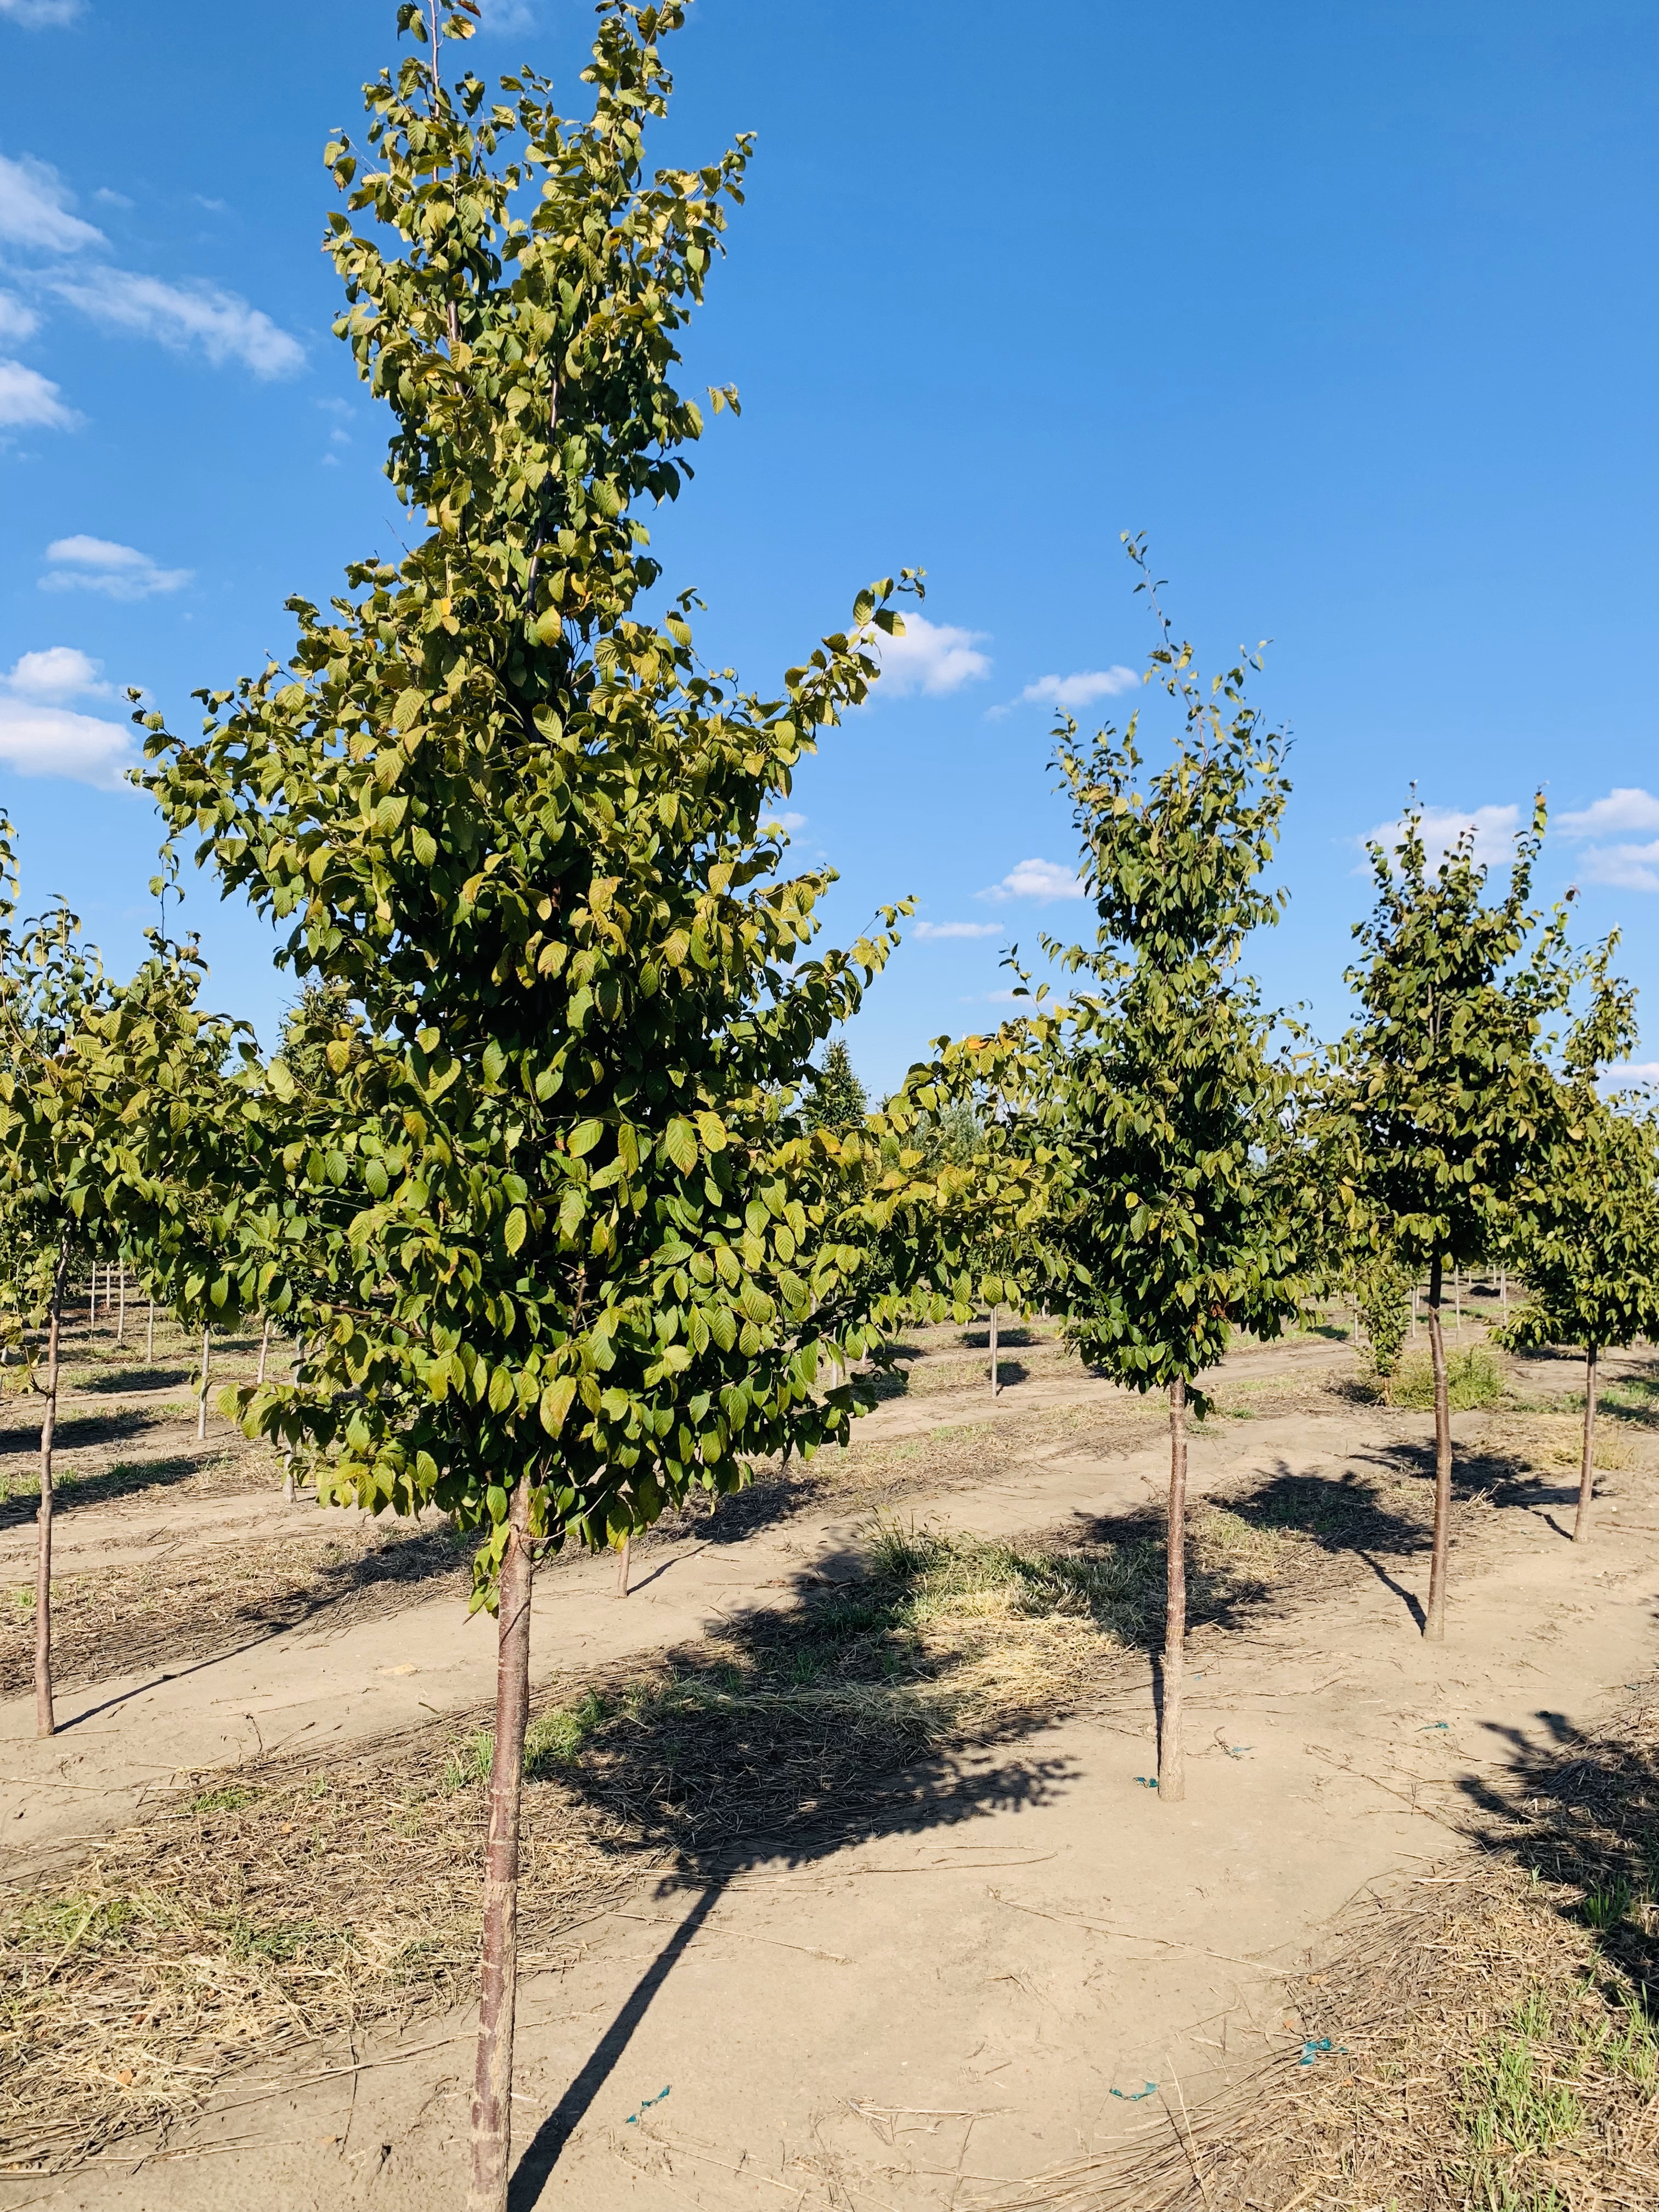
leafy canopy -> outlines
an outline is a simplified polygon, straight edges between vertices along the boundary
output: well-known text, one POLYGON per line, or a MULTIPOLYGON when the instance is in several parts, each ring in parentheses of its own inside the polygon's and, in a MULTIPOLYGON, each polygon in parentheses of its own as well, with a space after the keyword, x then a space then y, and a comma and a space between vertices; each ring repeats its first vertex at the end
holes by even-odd
MULTIPOLYGON (((1247 934, 1277 920, 1281 899, 1263 886, 1288 793, 1284 742, 1245 697, 1249 659, 1203 685, 1189 645, 1176 643, 1163 619, 1149 668, 1182 716, 1171 765, 1143 779, 1136 715, 1121 738, 1109 727, 1085 745, 1069 719, 1059 724, 1056 757, 1082 838, 1083 877, 1099 917, 1093 944, 1047 947, 1085 982, 1058 1030, 1048 1066, 1045 1112, 1060 1162, 1051 1237, 1070 1308, 1070 1332, 1087 1358, 1141 1391, 1190 1380, 1223 1355, 1231 1327, 1273 1334, 1300 1304, 1302 1265, 1291 1124, 1294 1070, 1271 1044, 1273 1026, 1240 962, 1247 934)), ((1130 548, 1150 592, 1141 546, 1130 548)))
POLYGON ((603 1544, 700 1485, 729 1487, 750 1455, 811 1449, 847 1433, 852 1391, 817 1389, 821 1346, 848 1359, 864 1349, 880 1244, 888 1296, 954 1279, 934 1219, 956 1200, 899 1149, 905 1116, 875 1132, 808 1131, 792 1103, 816 1046, 849 1017, 890 950, 896 908, 846 952, 811 951, 828 871, 785 877, 775 810, 819 732, 865 697, 911 576, 874 585, 770 697, 742 690, 696 658, 687 592, 648 616, 641 597, 660 581, 641 514, 679 490, 701 415, 669 380, 744 168, 746 141, 702 169, 644 172, 641 135, 669 97, 659 45, 683 8, 603 9, 589 69, 592 117, 566 123, 535 75, 446 88, 414 57, 366 88, 371 167, 340 136, 327 157, 349 210, 331 218, 331 246, 350 304, 338 328, 394 420, 388 474, 427 533, 401 560, 359 560, 326 612, 295 597, 293 659, 212 694, 199 740, 149 720, 149 788, 224 887, 289 927, 281 956, 312 989, 265 1080, 246 1090, 245 1165, 222 1200, 234 1248, 215 1294, 281 1316, 307 1343, 304 1383, 242 1395, 246 1422, 332 1457, 334 1485, 375 1509, 438 1504, 484 1532, 476 1601, 489 1602, 515 1486, 529 1485, 535 1536, 603 1544))
POLYGON ((1547 821, 1540 793, 1529 830, 1517 838, 1508 890, 1489 903, 1484 895, 1488 870, 1474 858, 1473 832, 1464 833, 1431 874, 1419 809, 1408 812, 1396 848, 1370 847, 1377 897, 1372 917, 1354 929, 1364 956, 1346 974, 1362 1012, 1342 1047, 1338 1113, 1346 1119, 1350 1165, 1363 1212, 1379 1221, 1407 1264, 1468 1265, 1479 1261, 1504 1232, 1505 1208, 1526 1177, 1550 1161, 1559 1138, 1554 1083, 1545 1056, 1544 1022, 1567 1002, 1577 971, 1566 951, 1565 908, 1544 916, 1530 906, 1531 877, 1547 821))

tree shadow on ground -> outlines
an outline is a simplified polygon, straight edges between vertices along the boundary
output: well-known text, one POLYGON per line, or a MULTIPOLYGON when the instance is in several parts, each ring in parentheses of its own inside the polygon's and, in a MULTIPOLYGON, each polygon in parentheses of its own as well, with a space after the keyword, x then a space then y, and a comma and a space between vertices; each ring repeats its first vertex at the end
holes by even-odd
MULTIPOLYGON (((71 1577, 55 1604, 54 1656, 62 1684, 108 1680, 164 1665, 173 1668, 222 1658, 326 1615, 334 1627, 365 1615, 400 1610, 448 1580, 459 1593, 470 1585, 473 1540, 445 1525, 404 1534, 401 1529, 345 1556, 318 1559, 296 1545, 291 1569, 253 1589, 216 1580, 218 1555, 210 1552, 169 1570, 164 1600, 123 1583, 112 1592, 92 1582, 82 1593, 71 1577)), ((18 1624, 28 1635, 0 1638, 0 1695, 26 1687, 32 1662, 33 1613, 18 1624)))
POLYGON ((1472 1830, 1483 1847, 1557 1888, 1553 1902, 1564 1917, 1596 1930, 1599 1954, 1632 1984, 1650 2016, 1659 2014, 1659 1683, 1649 1680, 1636 1702, 1607 1727, 1583 1736, 1560 1713, 1540 1709, 1531 1731, 1487 1724, 1490 1733, 1510 1754, 1507 1774, 1464 1777, 1459 1785, 1475 1817, 1472 1830))
POLYGON ((184 1366, 143 1365, 95 1371, 75 1381, 74 1388, 88 1393, 118 1394, 165 1389, 183 1389, 192 1384, 192 1370, 184 1366))
MULTIPOLYGON (((185 1413, 155 1407, 61 1413, 56 1425, 56 1449, 66 1453, 126 1441, 155 1427, 176 1425, 185 1413)), ((38 1454, 40 1447, 39 1412, 20 1424, 0 1426, 0 1455, 38 1454)))
MULTIPOLYGON (((58 1469, 54 1482, 54 1517, 152 1490, 167 1490, 198 1474, 212 1457, 210 1450, 200 1455, 183 1455, 154 1461, 115 1462, 104 1468, 82 1471, 72 1468, 58 1469)), ((39 1505, 38 1475, 32 1475, 25 1486, 13 1486, 0 1504, 0 1531, 37 1520, 39 1505)))

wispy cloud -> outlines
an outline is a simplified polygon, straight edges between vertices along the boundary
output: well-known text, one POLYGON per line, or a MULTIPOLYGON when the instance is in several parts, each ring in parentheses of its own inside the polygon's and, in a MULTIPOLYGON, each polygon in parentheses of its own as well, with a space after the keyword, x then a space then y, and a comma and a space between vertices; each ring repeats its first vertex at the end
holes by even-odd
POLYGON ((0 342, 19 343, 32 337, 40 326, 40 318, 36 313, 15 294, 0 289, 0 342))
POLYGON ((65 26, 77 20, 83 12, 83 0, 0 0, 0 18, 13 21, 26 28, 43 28, 65 26))
POLYGON ((1115 695, 1136 688, 1141 681, 1139 672, 1121 664, 1103 670, 1076 672, 1068 675, 1048 674, 1025 687, 1019 696, 1020 702, 1048 702, 1067 712, 1089 705, 1100 697, 1115 695))
MULTIPOLYGON (((1470 810, 1427 807, 1422 811, 1419 830, 1429 860, 1437 861, 1453 848, 1466 831, 1474 831, 1474 856, 1478 864, 1487 865, 1509 858, 1521 820, 1518 806, 1491 805, 1470 810)), ((1365 845, 1381 844, 1392 854, 1407 832, 1404 818, 1371 829, 1360 842, 1365 845)))
POLYGON ((305 362, 304 348, 264 313, 236 295, 201 280, 177 284, 131 272, 101 270, 82 274, 63 273, 47 279, 50 290, 95 322, 151 338, 177 351, 198 347, 214 365, 237 359, 263 380, 294 374, 305 362))
POLYGON ((926 940, 976 939, 1000 936, 1004 933, 1002 925, 990 922, 951 921, 939 922, 921 921, 916 923, 914 933, 915 938, 926 940))
POLYGON ((1001 902, 1019 899, 1043 901, 1084 898, 1087 893, 1075 870, 1039 857, 1019 861, 1000 883, 977 894, 981 897, 1001 902))
POLYGON ((483 0, 478 26, 481 33, 507 33, 534 28, 535 13, 526 0, 483 0))
POLYGON ((988 656, 976 649, 985 634, 948 624, 934 624, 918 613, 906 613, 902 636, 878 635, 877 647, 883 671, 879 691, 885 696, 902 696, 919 691, 930 696, 946 695, 988 675, 992 663, 988 656))
POLYGON ((37 371, 14 360, 0 359, 0 428, 74 428, 82 418, 62 401, 59 386, 37 371))
POLYGON ((79 534, 53 542, 47 549, 46 558, 52 567, 39 579, 40 589, 51 591, 90 590, 119 601, 136 601, 178 590, 191 580, 192 570, 163 568, 149 556, 125 544, 79 534))
POLYGON ((1647 893, 1659 892, 1659 839, 1644 844, 1627 843, 1588 848, 1583 856, 1583 872, 1587 881, 1610 887, 1647 893))
POLYGON ((1614 787, 1609 794, 1581 811, 1566 812, 1554 817, 1553 826, 1571 838, 1586 838, 1659 832, 1659 799, 1639 787, 1614 787))
POLYGON ((0 762, 25 775, 59 775, 103 788, 118 788, 137 754, 131 729, 69 708, 61 702, 72 697, 107 696, 110 687, 100 681, 100 665, 76 648, 58 647, 27 653, 0 681, 0 762))
POLYGON ((1659 1084, 1659 1062, 1650 1061, 1641 1063, 1626 1063, 1610 1066, 1602 1071, 1601 1080, 1607 1088, 1616 1089, 1659 1084))
POLYGON ((71 197, 53 167, 27 155, 15 161, 0 155, 0 241, 15 246, 54 252, 70 252, 106 243, 102 233, 70 211, 71 197))

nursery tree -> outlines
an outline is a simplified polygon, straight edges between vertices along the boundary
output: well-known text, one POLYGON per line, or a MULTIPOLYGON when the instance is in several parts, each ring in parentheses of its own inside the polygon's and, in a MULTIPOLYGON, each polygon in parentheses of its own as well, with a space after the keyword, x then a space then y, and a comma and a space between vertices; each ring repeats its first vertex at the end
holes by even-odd
POLYGON ((1413 1271, 1428 1270, 1427 1318, 1433 1374, 1437 1466, 1432 1565, 1424 1635, 1444 1638, 1452 1451, 1441 1297, 1446 1269, 1472 1265, 1503 1237, 1509 1207, 1524 1186, 1548 1173, 1560 1139, 1554 1085, 1540 1040, 1544 1020, 1565 1003, 1573 979, 1560 908, 1545 920, 1529 906, 1531 876, 1547 820, 1540 793, 1529 830, 1517 837, 1508 890, 1500 900, 1484 900, 1487 869, 1475 860, 1473 831, 1464 833, 1431 875, 1419 809, 1409 811, 1394 852, 1378 842, 1370 848, 1377 893, 1372 918, 1354 930, 1365 957, 1347 972, 1363 1012, 1342 1048, 1350 1158, 1358 1206, 1396 1257, 1413 1271))
MULTIPOLYGON (((1185 1632, 1186 1412, 1206 1410, 1195 1378, 1221 1358, 1234 1328, 1272 1336, 1298 1311, 1304 1290, 1295 1164, 1289 1154, 1294 1069, 1277 1050, 1253 980, 1239 967, 1246 934, 1277 920, 1280 900, 1262 887, 1288 793, 1282 739, 1245 699, 1245 659, 1206 686, 1163 617, 1150 668, 1183 717, 1170 766, 1142 778, 1137 715, 1121 738, 1109 728, 1084 746, 1069 719, 1059 725, 1056 757, 1083 839, 1084 881, 1099 916, 1093 945, 1048 948, 1089 981, 1054 1034, 1047 1075, 1047 1114, 1059 1187, 1047 1228, 1073 1342, 1128 1389, 1168 1390, 1170 1433, 1166 1629, 1158 1781, 1165 1802, 1184 1796, 1182 1705, 1185 1632)), ((1143 548, 1129 546, 1149 593, 1143 548)))
POLYGON ((1585 1382, 1579 1495, 1573 1534, 1577 1541, 1587 1533, 1592 1491, 1600 1352, 1659 1336, 1659 1133, 1651 1109, 1637 1101, 1603 1097, 1599 1084, 1608 1062, 1626 1057, 1635 1044, 1634 990, 1608 973, 1616 933, 1601 947, 1591 963, 1592 1001, 1567 1040, 1558 1102, 1565 1139, 1547 1176, 1529 1184, 1519 1198, 1509 1250, 1526 1282, 1528 1296, 1504 1332, 1504 1341, 1516 1349, 1572 1343, 1585 1352, 1585 1382))
MULTIPOLYGON (((150 931, 151 956, 129 983, 114 983, 63 903, 15 929, 11 890, 0 893, 0 1198, 6 1220, 7 1299, 24 1328, 45 1333, 37 1567, 35 1684, 37 1734, 54 1734, 51 1590, 54 1447, 63 1311, 71 1273, 113 1245, 130 1256, 182 1311, 197 1310, 207 1275, 200 1256, 212 1237, 194 1190, 215 1130, 223 1127, 224 1065, 236 1026, 201 1014, 195 1004, 203 967, 193 942, 179 945, 150 931)), ((0 870, 13 882, 11 825, 0 817, 0 870)))
POLYGON ((842 1131, 861 1128, 868 1109, 867 1094, 854 1067, 846 1042, 837 1038, 826 1048, 821 1065, 810 1072, 802 1116, 809 1128, 842 1131))
MULTIPOLYGON (((426 533, 399 561, 357 561, 328 611, 296 598, 293 660, 209 695, 204 736, 188 742, 149 717, 150 789, 222 883, 288 929, 281 956, 307 981, 326 1079, 281 1056, 245 1096, 246 1168, 222 1200, 240 1255, 210 1289, 222 1305, 270 1312, 307 1346, 300 1381, 241 1393, 244 1423, 321 1455, 320 1491, 410 1514, 434 1503, 480 1535, 473 1602, 497 1613, 497 1705, 485 1864, 483 1974, 469 2205, 499 2212, 507 2191, 519 1834, 533 1559, 569 1540, 601 1547, 701 1486, 733 1488, 750 1459, 845 1439, 856 1387, 819 1388, 821 1354, 845 1364, 919 1279, 965 1296, 934 1216, 965 1197, 966 1176, 917 1180, 905 1103, 878 1130, 807 1130, 793 1108, 811 1059, 887 957, 896 908, 848 952, 807 957, 828 871, 784 879, 773 811, 818 731, 867 693, 877 635, 901 630, 890 581, 859 594, 850 630, 829 636, 763 700, 697 661, 687 594, 641 609, 659 576, 641 514, 678 490, 702 418, 669 378, 749 156, 745 139, 708 167, 644 174, 641 137, 671 90, 657 42, 682 22, 682 4, 604 7, 590 62, 591 118, 562 120, 542 76, 443 82, 441 40, 465 38, 477 8, 463 0, 439 27, 400 7, 417 51, 368 87, 369 165, 339 136, 326 157, 350 211, 331 216, 331 246, 350 304, 337 328, 395 420, 387 471, 426 533)), ((992 1207, 1018 1182, 990 1174, 971 1198, 992 1207)))

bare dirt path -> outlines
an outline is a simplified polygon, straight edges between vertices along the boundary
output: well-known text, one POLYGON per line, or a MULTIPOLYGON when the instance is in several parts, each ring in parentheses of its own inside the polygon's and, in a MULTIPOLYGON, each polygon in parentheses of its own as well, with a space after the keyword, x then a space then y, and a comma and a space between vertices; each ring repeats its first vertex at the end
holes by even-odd
MULTIPOLYGON (((1575 1548, 1556 1529, 1566 1482, 1520 1483, 1462 1558, 1448 1644, 1424 1645, 1403 1591, 1382 1573, 1249 1631, 1203 1630, 1194 1642, 1188 1802, 1164 1808, 1142 1784, 1152 1758, 1152 1680, 1145 1670, 1104 1702, 1017 1745, 917 1771, 914 1801, 873 1838, 749 1856, 703 1877, 653 1887, 576 1934, 558 1966, 524 1985, 518 2083, 520 2160, 513 2205, 608 2209, 884 2206, 899 2212, 994 2202, 998 2186, 1146 2130, 1147 2143, 1179 2139, 1187 2110, 1269 2051, 1303 2041, 1279 1983, 1356 1890, 1429 1868, 1460 1846, 1457 1815, 1606 1711, 1654 1662, 1659 1555, 1650 1477, 1610 1478, 1595 1539, 1575 1548)), ((465 2014, 227 2087, 221 2107, 146 2165, 117 2155, 59 2184, 15 2184, 1 2197, 110 2212, 192 2212, 227 2203, 424 2212, 455 2203, 463 2183, 471 2054, 465 2014)), ((1250 1434, 1250 1459, 1373 1477, 1398 1447, 1323 1421, 1301 1437, 1250 1434)), ((1085 1510, 1114 1483, 1125 1500, 1151 1469, 1129 1462, 1077 1487, 1085 1510)), ((964 1525, 1000 1526, 1005 1501, 991 1492, 950 1502, 964 1525)), ((1021 1525, 1041 1517, 1028 1489, 1021 1525)))
MULTIPOLYGON (((1304 2036, 1281 1984, 1356 1891, 1426 1871, 1462 1845, 1459 1818, 1604 1714, 1654 1665, 1659 1606, 1659 1498, 1640 1455, 1603 1480, 1591 1541, 1564 1540, 1571 1413, 1459 1415, 1460 1449, 1492 1503, 1456 1557, 1450 1641, 1431 1648, 1417 1634, 1414 1565, 1378 1551, 1340 1593, 1194 1638, 1188 1802, 1164 1808, 1151 1790, 1156 1684, 1150 1664, 1131 1664, 1108 1694, 1049 1729, 918 1766, 877 1831, 757 1846, 641 1891, 568 1937, 523 1986, 514 2207, 883 2207, 899 2212, 994 2203, 1000 2186, 1131 2137, 1178 2144, 1188 2107, 1304 2036)), ((54 1857, 126 1814, 159 1782, 329 1734, 368 1741, 423 1711, 463 1711, 489 1685, 489 1632, 435 1600, 329 1634, 296 1632, 173 1678, 88 1689, 84 1721, 52 1747, 10 1737, 0 1824, 15 1867, 54 1857)), ((471 2023, 465 2014, 318 2049, 227 2082, 210 2112, 144 2158, 115 2150, 64 2181, 0 2181, 0 2207, 43 2202, 106 2212, 187 2212, 226 2203, 425 2211, 458 2201, 465 2160, 471 2023)), ((1143 1425, 1099 1449, 1100 1385, 1035 1376, 996 1407, 948 1393, 895 1400, 867 1421, 848 1465, 927 1443, 954 1472, 904 1498, 904 1513, 987 1536, 1084 1528, 1138 1510, 1162 1488, 1163 1449, 1143 1425)), ((563 1565, 544 1588, 537 1666, 542 1680, 643 1656, 854 1569, 868 1534, 859 1509, 757 1514, 721 1542, 693 1525, 639 1553, 635 1596, 617 1604, 608 1562, 563 1565)), ((1259 1482, 1329 1486, 1421 1480, 1429 1424, 1322 1392, 1340 1353, 1317 1340, 1242 1354, 1193 1453, 1195 1491, 1259 1482), (1299 1375, 1310 1385, 1302 1410, 1268 1413, 1299 1375)), ((1565 1363, 1516 1371, 1522 1392, 1571 1389, 1565 1363)), ((1633 1391, 1650 1379, 1644 1358, 1627 1363, 1633 1391)))
MULTIPOLYGON (((465 1713, 491 1696, 495 1656, 490 1622, 466 1614, 459 1567, 438 1593, 365 1618, 326 1607, 299 1627, 255 1626, 225 1649, 138 1671, 70 1682, 60 1696, 58 1735, 37 1741, 31 1699, 15 1696, 0 1705, 0 1828, 5 1870, 11 1875, 124 1821, 155 1793, 274 1751, 319 1749, 383 1736, 434 1714, 465 1713)), ((950 1392, 891 1401, 860 1423, 850 1458, 905 1450, 908 1441, 948 1433, 964 1464, 949 1485, 922 1484, 902 1502, 908 1517, 994 1536, 1131 1512, 1158 1496, 1164 1470, 1158 1411, 1077 1371, 991 1399, 950 1392), (1001 1473, 977 1477, 975 1462, 996 1459, 1000 1434, 1064 1408, 1116 1418, 1133 1445, 1106 1455, 1067 1437, 1024 1438, 1001 1473)), ((541 1579, 532 1644, 534 1680, 587 1674, 695 1638, 744 1610, 797 1603, 804 1581, 852 1571, 867 1536, 868 1503, 765 1516, 726 1509, 705 1525, 694 1516, 637 1555, 632 1595, 618 1604, 611 1561, 570 1558, 541 1579)), ((80 1565, 146 1562, 162 1550, 175 1577, 191 1553, 304 1541, 321 1522, 341 1535, 361 1528, 362 1516, 287 1507, 269 1491, 262 1495, 192 1499, 170 1510, 165 1495, 83 1507, 67 1519, 57 1556, 66 1577, 80 1565)), ((1316 1472, 1340 1449, 1346 1413, 1334 1403, 1329 1412, 1235 1429, 1221 1424, 1194 1443, 1194 1495, 1259 1466, 1316 1472)), ((1233 1365, 1240 1380, 1330 1368, 1332 1348, 1315 1344, 1243 1355, 1233 1365)), ((0 1540, 0 1576, 22 1578, 33 1533, 23 1528, 0 1540)))

